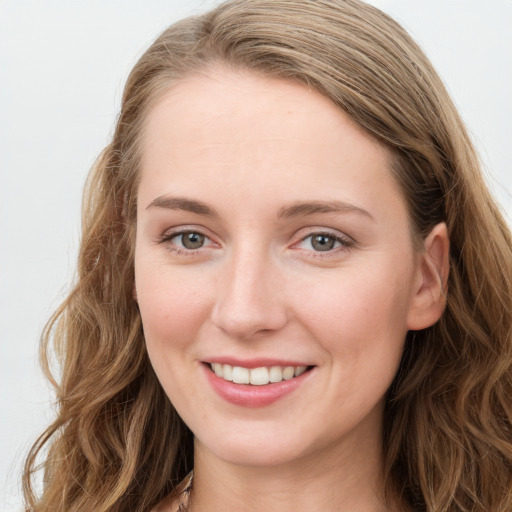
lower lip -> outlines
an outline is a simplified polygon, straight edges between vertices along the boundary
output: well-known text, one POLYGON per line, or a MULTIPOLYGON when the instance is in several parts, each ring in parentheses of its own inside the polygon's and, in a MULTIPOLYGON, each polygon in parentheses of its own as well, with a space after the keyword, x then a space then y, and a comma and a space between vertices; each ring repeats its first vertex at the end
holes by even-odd
POLYGON ((213 372, 208 364, 204 364, 204 371, 209 382, 218 395, 225 400, 235 405, 245 407, 254 408, 267 406, 275 402, 296 390, 309 377, 313 370, 309 370, 297 377, 279 382, 260 386, 256 385, 238 384, 225 380, 219 377, 213 372))

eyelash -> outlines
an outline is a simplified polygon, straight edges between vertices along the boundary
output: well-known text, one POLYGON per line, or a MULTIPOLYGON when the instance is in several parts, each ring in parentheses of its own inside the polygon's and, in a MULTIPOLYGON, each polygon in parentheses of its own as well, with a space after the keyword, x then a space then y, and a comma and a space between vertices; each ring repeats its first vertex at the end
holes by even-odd
POLYGON ((207 240, 211 242, 211 238, 206 235, 199 230, 195 229, 181 229, 173 232, 162 235, 157 242, 157 243, 162 245, 166 244, 168 245, 167 249, 176 254, 182 256, 196 256, 201 253, 205 246, 201 246, 200 248, 196 249, 189 249, 176 246, 172 241, 174 239, 189 234, 195 234, 199 235, 203 237, 207 240))
MULTIPOLYGON (((298 242, 294 243, 294 246, 304 243, 309 239, 313 240, 313 237, 325 237, 333 240, 335 244, 339 244, 339 246, 325 251, 316 251, 313 249, 303 249, 316 258, 327 258, 340 251, 347 251, 355 246, 355 242, 349 237, 325 231, 314 231, 301 238, 298 242)), ((211 238, 206 235, 199 230, 191 229, 181 229, 164 235, 158 239, 157 243, 161 245, 168 244, 168 250, 178 255, 191 257, 201 255, 203 249, 208 246, 202 246, 196 249, 189 249, 176 246, 171 240, 189 234, 194 234, 199 235, 212 242, 211 238)), ((216 245, 214 242, 212 245, 216 245)))
POLYGON ((310 240, 309 244, 312 245, 314 237, 323 237, 331 239, 335 244, 339 244, 339 246, 325 251, 314 250, 314 248, 305 250, 311 253, 314 258, 327 258, 332 256, 340 251, 347 251, 355 246, 355 242, 349 237, 326 231, 315 231, 308 234, 308 235, 302 238, 295 245, 306 243, 309 238, 310 240))

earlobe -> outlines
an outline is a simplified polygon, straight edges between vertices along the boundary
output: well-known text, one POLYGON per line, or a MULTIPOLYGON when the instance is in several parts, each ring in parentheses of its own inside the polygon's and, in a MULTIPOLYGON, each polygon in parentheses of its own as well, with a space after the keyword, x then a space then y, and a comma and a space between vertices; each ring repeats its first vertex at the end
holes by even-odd
POLYGON ((438 321, 445 309, 449 270, 449 249, 450 245, 446 223, 440 223, 435 226, 424 241, 424 250, 419 256, 417 272, 418 278, 415 285, 414 294, 409 313, 408 326, 409 330, 419 330, 429 327, 438 321))

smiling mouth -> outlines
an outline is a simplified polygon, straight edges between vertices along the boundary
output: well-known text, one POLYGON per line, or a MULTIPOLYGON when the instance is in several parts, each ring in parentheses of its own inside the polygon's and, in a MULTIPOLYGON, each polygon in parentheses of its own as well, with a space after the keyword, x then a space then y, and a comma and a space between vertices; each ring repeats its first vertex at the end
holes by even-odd
POLYGON ((207 363, 211 370, 221 379, 238 384, 242 384, 260 386, 290 380, 301 375, 307 371, 311 370, 314 366, 274 366, 266 367, 248 368, 226 364, 216 363, 207 363))

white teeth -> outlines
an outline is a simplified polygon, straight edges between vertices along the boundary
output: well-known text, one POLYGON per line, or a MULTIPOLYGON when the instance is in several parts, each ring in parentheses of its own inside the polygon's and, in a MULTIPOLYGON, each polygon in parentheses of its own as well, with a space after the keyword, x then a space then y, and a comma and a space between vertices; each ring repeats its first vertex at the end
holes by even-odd
POLYGON ((257 385, 265 385, 269 383, 269 370, 265 367, 255 368, 250 370, 250 384, 257 385))
POLYGON ((283 379, 285 380, 289 380, 293 378, 294 376, 294 367, 285 367, 283 371, 283 379))
POLYGON ((216 375, 220 377, 223 377, 223 365, 219 363, 212 363, 212 368, 216 375))
POLYGON ((229 381, 233 381, 233 368, 231 365, 225 364, 223 365, 222 366, 223 370, 223 374, 220 376, 222 377, 226 380, 229 381))
POLYGON ((283 380, 282 373, 282 368, 278 366, 274 366, 270 368, 270 382, 274 383, 279 382, 283 380))
POLYGON ((306 366, 299 366, 294 369, 294 373, 295 377, 299 376, 305 372, 307 368, 306 366))
POLYGON ((233 367, 232 374, 233 383, 234 382, 240 384, 249 384, 249 369, 241 367, 233 367))
POLYGON ((295 367, 291 366, 285 367, 278 366, 266 367, 260 367, 251 369, 219 363, 211 363, 210 365, 215 374, 225 380, 240 384, 263 385, 280 382, 283 380, 288 380, 301 375, 306 371, 307 366, 299 366, 295 367))

